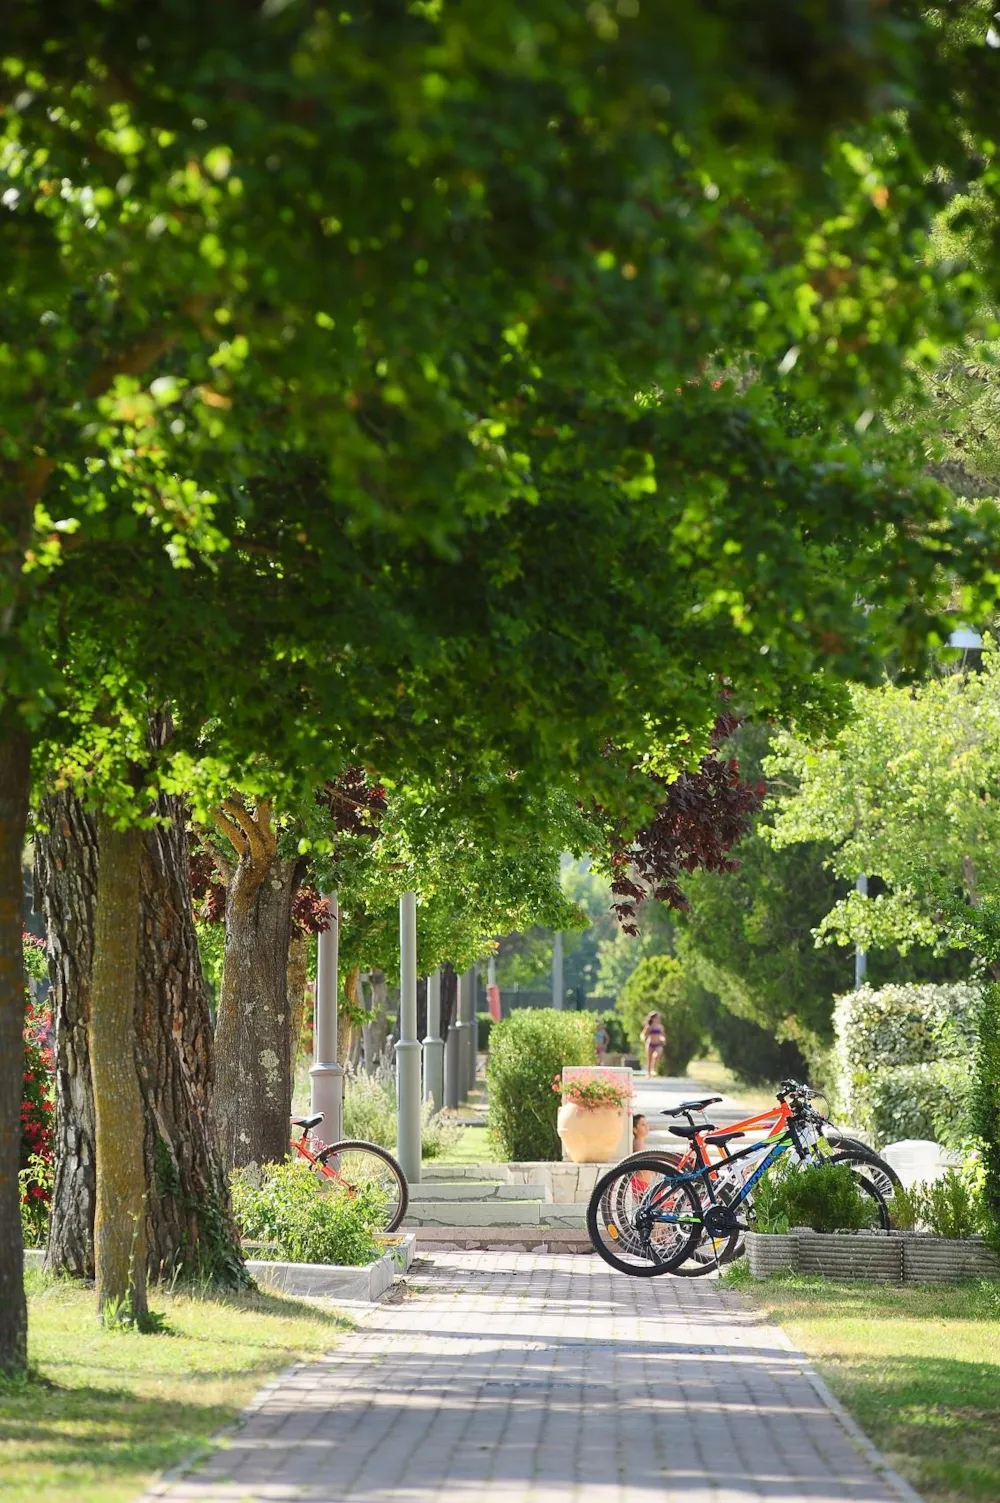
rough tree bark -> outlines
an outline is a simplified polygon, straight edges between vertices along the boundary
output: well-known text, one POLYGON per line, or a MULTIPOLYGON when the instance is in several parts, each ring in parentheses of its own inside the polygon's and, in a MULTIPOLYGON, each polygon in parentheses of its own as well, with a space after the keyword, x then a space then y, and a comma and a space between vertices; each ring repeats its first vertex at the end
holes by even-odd
POLYGON ((17 725, 0 723, 0 1372, 15 1374, 26 1370, 27 1315, 23 1286, 23 1259, 18 1180, 21 1140, 20 1111, 23 1076, 23 1027, 26 995, 22 953, 23 887, 21 864, 30 795, 30 744, 27 736, 17 725))
POLYGON ((261 799, 252 813, 238 794, 232 797, 215 813, 216 825, 229 841, 237 858, 234 864, 217 855, 220 874, 226 886, 226 937, 224 966, 216 1024, 216 1084, 213 1113, 224 1162, 230 1168, 279 1161, 287 1154, 291 1105, 290 1012, 287 991, 287 971, 292 922, 292 904, 305 868, 301 858, 279 858, 269 803, 261 799))
POLYGON ((295 1072, 301 1048, 308 975, 308 937, 298 925, 293 925, 288 961, 286 979, 290 1018, 290 1055, 291 1087, 294 1093, 295 1072))
POLYGON ((372 1000, 372 1021, 364 1025, 364 1049, 365 1069, 368 1074, 373 1074, 382 1062, 387 1049, 388 1031, 387 1005, 388 1001, 386 978, 381 970, 376 969, 371 972, 372 1000))
MULTIPOLYGON (((238 1287, 247 1277, 229 1207, 228 1186, 209 1120, 213 1073, 210 1017, 191 910, 185 809, 179 799, 162 798, 157 809, 170 823, 144 833, 141 865, 138 968, 135 1002, 136 1058, 144 1111, 143 1149, 148 1187, 146 1229, 150 1276, 169 1276, 179 1269, 238 1287)), ((70 793, 46 797, 40 812, 48 831, 35 841, 36 883, 46 920, 56 1040, 56 1175, 49 1243, 49 1267, 81 1278, 94 1276, 94 1109, 87 1038, 98 857, 95 823, 70 793)))
POLYGON ((137 975, 138 903, 143 833, 133 828, 118 832, 103 813, 96 818, 100 851, 88 1035, 94 1095, 96 1187, 95 1220, 95 1274, 98 1309, 102 1319, 116 1319, 125 1313, 141 1325, 148 1314, 146 1297, 145 1168, 142 1147, 144 1122, 135 1057, 134 1007, 137 975))
POLYGON ((35 839, 36 904, 45 915, 55 1043, 55 1179, 49 1237, 48 1268, 86 1279, 94 1275, 93 1232, 95 1206, 94 1113, 87 1031, 90 1013, 90 993, 98 862, 97 832, 92 818, 72 794, 64 792, 43 799, 39 820, 48 828, 35 839))

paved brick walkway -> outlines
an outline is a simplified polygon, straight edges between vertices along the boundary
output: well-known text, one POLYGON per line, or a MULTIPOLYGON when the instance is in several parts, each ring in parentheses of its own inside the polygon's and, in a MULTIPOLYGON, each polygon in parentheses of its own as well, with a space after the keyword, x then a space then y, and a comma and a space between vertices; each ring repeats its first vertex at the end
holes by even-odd
POLYGON ((709 1280, 629 1280, 590 1257, 443 1252, 413 1267, 407 1300, 378 1308, 332 1355, 273 1384, 235 1437, 193 1474, 155 1489, 149 1496, 184 1503, 255 1500, 294 1503, 632 1503, 743 1503, 756 1498, 792 1503, 896 1503, 916 1495, 897 1486, 823 1398, 777 1330, 756 1322, 736 1296, 709 1280))

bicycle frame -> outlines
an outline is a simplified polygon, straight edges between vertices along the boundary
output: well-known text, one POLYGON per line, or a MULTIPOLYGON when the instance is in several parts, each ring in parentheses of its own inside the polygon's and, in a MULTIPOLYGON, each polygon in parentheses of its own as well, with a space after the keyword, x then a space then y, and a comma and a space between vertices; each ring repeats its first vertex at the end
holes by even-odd
POLYGON ((333 1179, 339 1178, 335 1170, 319 1160, 318 1156, 313 1154, 307 1146, 307 1134, 303 1132, 301 1139, 290 1137, 290 1145, 296 1152, 310 1163, 314 1169, 321 1173, 326 1177, 333 1179))
MULTIPOLYGON (((771 1123, 771 1129, 765 1141, 772 1141, 784 1131, 793 1113, 787 1102, 780 1102, 774 1107, 736 1123, 724 1130, 728 1132, 744 1132, 771 1123)), ((706 1141, 704 1134, 700 1132, 680 1158, 680 1167, 686 1166, 692 1159, 697 1162, 696 1144, 701 1153, 703 1162, 721 1164, 737 1156, 720 1149, 718 1158, 712 1160, 707 1150, 719 1146, 706 1141)), ((759 1148, 761 1144, 752 1145, 759 1148)))
MULTIPOLYGON (((802 1152, 802 1145, 795 1130, 793 1117, 790 1112, 786 1119, 786 1132, 778 1139, 768 1139, 763 1143, 751 1145, 714 1163, 706 1161, 693 1170, 677 1172, 663 1178, 658 1185, 650 1187, 646 1195, 654 1198, 647 1203, 655 1210, 656 1196, 668 1183, 702 1181, 713 1204, 717 1203, 713 1180, 719 1169, 762 1152, 769 1143, 773 1145, 750 1176, 741 1183, 738 1195, 728 1206, 733 1212, 748 1199, 756 1183, 783 1154, 793 1147, 802 1152)), ((673 1224, 690 1224, 695 1218, 668 1214, 654 1214, 655 1221, 673 1224)))

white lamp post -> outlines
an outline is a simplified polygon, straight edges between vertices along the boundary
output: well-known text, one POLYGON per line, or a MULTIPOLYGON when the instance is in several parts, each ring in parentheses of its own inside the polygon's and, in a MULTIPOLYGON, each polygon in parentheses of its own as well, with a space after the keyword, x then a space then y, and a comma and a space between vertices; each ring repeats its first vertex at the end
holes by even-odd
POLYGON ((400 991, 399 1040, 396 1045, 397 1095, 397 1157, 405 1175, 411 1183, 419 1183, 421 1170, 421 1048, 417 1032, 416 893, 407 892, 400 899, 400 991))
POLYGON ((327 929, 319 933, 317 941, 317 973, 314 1014, 313 1064, 310 1068, 310 1114, 323 1113, 325 1118, 314 1135, 328 1145, 342 1139, 343 1101, 343 1070, 338 1061, 338 982, 340 914, 337 891, 325 895, 329 911, 329 921, 327 929))
POLYGON ((427 1027, 423 1045, 424 1078, 423 1083, 423 1100, 431 1104, 434 1111, 440 1111, 444 1103, 444 1057, 445 1045, 441 1035, 441 970, 436 968, 427 979, 427 1027))

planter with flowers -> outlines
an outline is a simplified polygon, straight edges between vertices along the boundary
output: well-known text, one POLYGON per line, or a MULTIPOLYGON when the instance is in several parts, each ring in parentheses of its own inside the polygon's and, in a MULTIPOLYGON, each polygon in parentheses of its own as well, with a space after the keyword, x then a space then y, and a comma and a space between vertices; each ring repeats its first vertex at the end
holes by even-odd
POLYGON ((602 1163, 613 1157, 621 1139, 624 1113, 628 1098, 626 1090, 612 1080, 596 1077, 583 1080, 556 1076, 551 1087, 562 1099, 557 1118, 557 1131, 570 1160, 575 1163, 602 1163))

